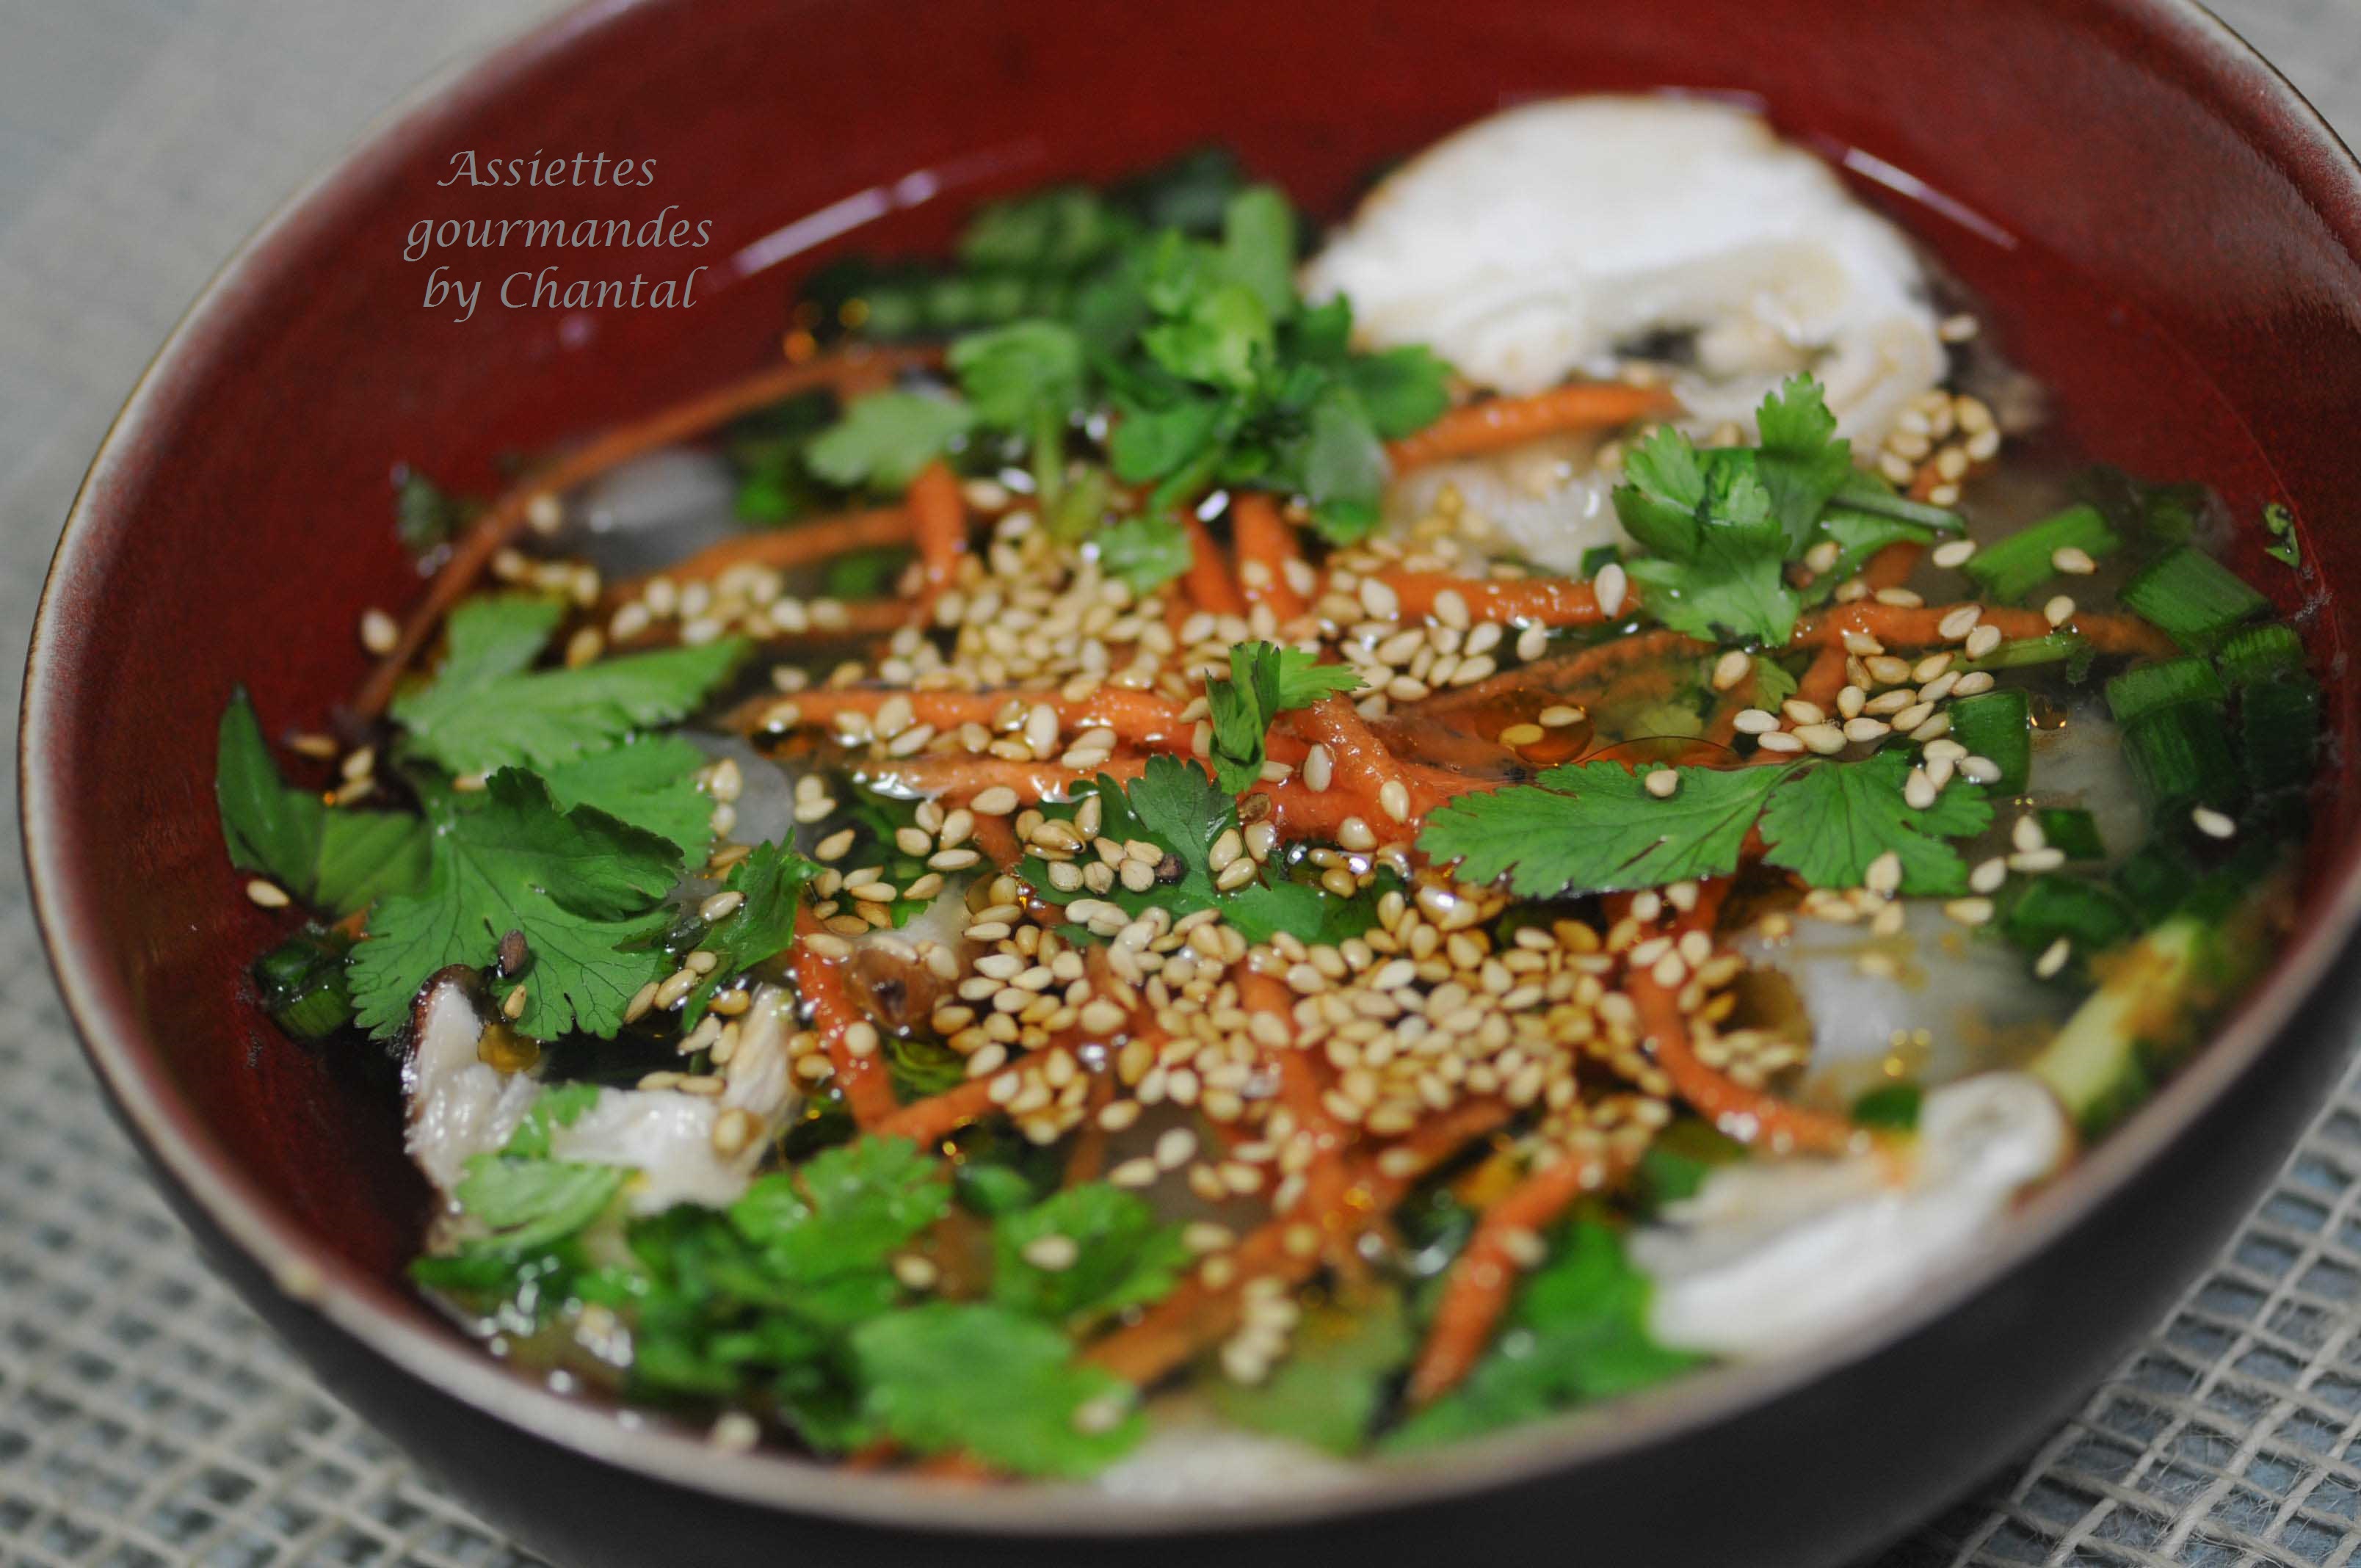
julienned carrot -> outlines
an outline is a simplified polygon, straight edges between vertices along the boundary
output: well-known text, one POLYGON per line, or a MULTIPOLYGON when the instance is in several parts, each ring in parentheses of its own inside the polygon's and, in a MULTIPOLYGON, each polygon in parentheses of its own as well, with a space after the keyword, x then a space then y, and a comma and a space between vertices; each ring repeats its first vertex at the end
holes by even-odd
POLYGON ((1512 670, 1403 706, 1396 710, 1405 716, 1443 714, 1481 706, 1511 692, 1538 689, 1576 698, 1598 687, 1616 670, 1646 661, 1682 658, 1711 652, 1708 644, 1676 631, 1660 629, 1616 638, 1573 653, 1542 659, 1512 670))
MULTIPOLYGON (((1942 634, 1940 623, 1965 605, 1907 607, 1859 600, 1832 609, 1798 625, 1792 641, 1797 646, 1840 641, 1847 632, 1865 632, 1891 647, 1923 647, 1958 641, 1942 634)), ((2060 627, 2052 627, 2041 612, 2004 606, 1981 605, 1978 624, 1994 626, 2008 639, 2031 639, 2059 630, 2079 633, 2099 652, 2166 658, 2178 653, 2177 646, 2162 631, 2132 616, 2092 613, 2076 615, 2060 627)))
POLYGON ((1247 601, 1267 605, 1282 624, 1306 613, 1310 602, 1291 583, 1289 573, 1303 564, 1293 527, 1288 523, 1275 499, 1264 492, 1249 491, 1239 494, 1232 511, 1232 523, 1239 563, 1239 577, 1247 601))
POLYGON ((918 614, 928 613, 935 599, 956 581, 960 560, 968 551, 968 514, 958 478, 946 463, 937 459, 927 464, 913 479, 907 494, 907 508, 912 518, 922 573, 918 614))
POLYGON ((1027 802, 1059 797, 1104 773, 1122 784, 1138 777, 1145 769, 1144 757, 1116 755, 1086 773, 1068 768, 1056 762, 1027 762, 993 757, 959 754, 933 754, 863 765, 874 782, 892 782, 918 793, 964 801, 993 786, 1005 785, 1027 802))
POLYGON ((609 609, 643 593, 648 583, 658 576, 674 583, 711 582, 741 565, 786 570, 815 564, 851 551, 906 543, 914 536, 912 514, 905 508, 887 508, 848 513, 784 527, 744 532, 654 573, 616 583, 602 596, 602 608, 609 609))
POLYGON ((895 1109, 867 1130, 880 1135, 909 1138, 924 1146, 937 1142, 967 1124, 994 1113, 1000 1102, 992 1098, 999 1080, 1017 1079, 1023 1069, 1013 1066, 982 1078, 972 1078, 953 1088, 895 1109))
POLYGON ((1695 1053, 1675 991, 1660 985, 1647 972, 1634 972, 1628 985, 1659 1065, 1672 1082, 1676 1094, 1724 1135, 1741 1143, 1763 1144, 1779 1152, 1845 1153, 1865 1146, 1868 1135, 1847 1119, 1793 1104, 1767 1091, 1743 1085, 1703 1062, 1695 1053))
POLYGON ((494 557, 522 532, 533 506, 542 497, 559 495, 642 454, 703 434, 737 416, 818 388, 833 387, 842 393, 883 384, 899 370, 939 363, 939 348, 862 349, 765 369, 607 433, 508 489, 463 535, 403 625, 393 648, 383 657, 354 696, 353 708, 364 718, 381 713, 400 678, 423 650, 442 619, 474 586, 494 557))
MULTIPOLYGON (((1404 618, 1422 618, 1432 614, 1438 597, 1447 590, 1457 594, 1474 620, 1525 622, 1551 627, 1595 625, 1609 618, 1591 582, 1576 578, 1535 577, 1501 580, 1466 577, 1445 573, 1401 570, 1372 574, 1394 593, 1404 618)), ((1620 614, 1638 601, 1628 587, 1614 613, 1620 614)))
POLYGON ((1847 682, 1848 656, 1841 643, 1823 646, 1797 685, 1796 697, 1827 709, 1832 707, 1847 682))
POLYGON ((1449 411, 1423 431, 1389 444, 1387 453, 1397 473, 1444 460, 1498 452, 1550 435, 1612 428, 1672 411, 1677 403, 1665 389, 1610 382, 1568 385, 1530 396, 1493 398, 1449 411))
POLYGON ((1227 615, 1246 615, 1248 607, 1223 560, 1220 550, 1201 519, 1187 511, 1181 520, 1191 545, 1191 563, 1183 576, 1183 587, 1195 609, 1227 615))
MULTIPOLYGON (((846 712, 873 715, 887 702, 906 701, 914 721, 947 729, 971 723, 992 727, 1014 703, 1026 712, 1043 705, 1056 712, 1062 730, 1109 728, 1123 740, 1151 746, 1185 745, 1193 736, 1193 723, 1182 720, 1183 704, 1137 688, 1104 685, 1089 696, 1072 700, 1053 690, 1003 689, 975 692, 951 690, 859 687, 811 689, 788 698, 799 709, 801 725, 827 727, 846 712)), ((782 699, 771 698, 761 705, 766 713, 777 709, 782 699)))
POLYGON ((1411 787, 1401 763, 1391 754, 1345 696, 1332 696, 1286 715, 1290 727, 1305 740, 1324 745, 1329 752, 1334 780, 1347 791, 1372 802, 1379 801, 1388 784, 1400 784, 1406 792, 1411 787))
POLYGON ((1228 1283, 1213 1287, 1196 1273, 1137 1321, 1092 1345, 1083 1358, 1144 1388, 1190 1363, 1206 1347, 1230 1335, 1240 1320, 1243 1288, 1249 1279, 1265 1276, 1300 1282, 1321 1266, 1331 1232, 1356 1232, 1397 1207, 1416 1180, 1510 1118, 1511 1111, 1498 1100, 1469 1100, 1426 1120, 1391 1146, 1410 1157, 1398 1162, 1386 1157, 1356 1167, 1331 1207, 1316 1213, 1303 1204, 1248 1234, 1227 1256, 1233 1269, 1228 1283), (1317 1245, 1301 1245, 1296 1234, 1305 1226, 1314 1231, 1317 1245))
MULTIPOLYGON (((897 1105, 885 1063, 873 1047, 865 1054, 853 1050, 850 1032, 862 1022, 846 986, 845 962, 818 954, 808 940, 798 940, 794 947, 792 963, 797 997, 810 1009, 812 1025, 828 1053, 836 1080, 857 1125, 865 1130, 877 1126, 895 1114, 897 1105)), ((798 913, 797 936, 806 939, 822 928, 807 906, 798 913)))
POLYGON ((1013 867, 1022 858, 1023 850, 1007 818, 1000 816, 977 814, 972 833, 974 843, 994 864, 1003 869, 1013 867))
POLYGON ((1452 1267, 1406 1391, 1412 1406, 1426 1404, 1456 1386, 1481 1358, 1512 1295, 1520 1269, 1520 1255, 1583 1193, 1599 1190, 1613 1180, 1617 1171, 1604 1156, 1578 1156, 1563 1150, 1554 1161, 1532 1172, 1514 1189, 1484 1212, 1471 1237, 1452 1267))
POLYGON ((1926 546, 1911 542, 1905 541, 1889 544, 1873 554, 1861 570, 1860 578, 1873 590, 1900 587, 1911 575, 1926 553, 1926 546))
POLYGON ((1686 764, 1709 764, 1725 759, 1730 752, 1735 740, 1737 716, 1753 705, 1758 687, 1756 676, 1751 664, 1748 673, 1720 695, 1701 735, 1676 760, 1686 764))

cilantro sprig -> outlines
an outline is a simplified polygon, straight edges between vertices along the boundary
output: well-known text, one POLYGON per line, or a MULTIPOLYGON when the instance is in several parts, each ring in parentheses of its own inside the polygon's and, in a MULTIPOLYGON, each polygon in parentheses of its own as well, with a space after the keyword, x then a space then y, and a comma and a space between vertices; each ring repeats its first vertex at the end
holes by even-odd
POLYGON ((1526 785, 1458 798, 1433 812, 1419 839, 1420 850, 1438 861, 1460 860, 1462 876, 1484 883, 1505 877, 1512 891, 1527 898, 1639 889, 1735 872, 1749 831, 1760 828, 1766 860, 1824 889, 1861 886, 1872 861, 1890 850, 1901 861, 1903 893, 1949 897, 1965 890, 1966 863, 1946 840, 1975 836, 1990 825, 1991 808, 1979 786, 1955 780, 1926 811, 1909 806, 1901 795, 1911 761, 1898 749, 1857 761, 1809 760, 1785 767, 1674 768, 1680 784, 1668 799, 1649 794, 1644 782, 1659 766, 1631 769, 1606 761, 1554 767, 1526 785))
POLYGON ((1229 656, 1231 680, 1207 682, 1207 696, 1212 737, 1210 756, 1217 784, 1234 795, 1252 786, 1261 776, 1269 726, 1280 712, 1310 706, 1329 696, 1361 689, 1362 678, 1346 665, 1322 665, 1313 652, 1259 641, 1234 646, 1229 656))

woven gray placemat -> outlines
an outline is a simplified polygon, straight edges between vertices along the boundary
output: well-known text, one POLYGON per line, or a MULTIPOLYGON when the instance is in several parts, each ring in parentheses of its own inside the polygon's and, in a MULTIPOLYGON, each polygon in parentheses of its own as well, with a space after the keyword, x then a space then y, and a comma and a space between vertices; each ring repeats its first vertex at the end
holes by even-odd
MULTIPOLYGON (((61 1568, 526 1567, 536 1561, 475 1520, 315 1383, 204 1267, 101 1105, 48 981, 13 857, 0 863, 0 1563, 61 1568)), ((547 7, 541 0, 0 0, 0 644, 22 646, 43 566, 81 470, 139 367, 220 258, 372 112, 445 61, 476 51, 547 7)), ((2347 1563, 2361 1544, 2361 1084, 2349 1078, 2230 1248, 2068 1425, 1982 1493, 1883 1558, 1880 1566, 2347 1563)), ((2339 123, 2361 129, 2361 0, 2229 0, 2219 8, 2339 123)), ((11 707, 15 661, 0 662, 11 707)))

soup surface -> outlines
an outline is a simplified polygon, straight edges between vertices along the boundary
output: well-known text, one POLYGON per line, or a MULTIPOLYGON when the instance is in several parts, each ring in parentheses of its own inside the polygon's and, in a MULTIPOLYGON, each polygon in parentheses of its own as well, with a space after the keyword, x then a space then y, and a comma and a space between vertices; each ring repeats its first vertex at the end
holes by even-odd
POLYGON ((407 479, 398 522, 435 575, 422 604, 361 629, 383 663, 336 734, 267 730, 242 696, 223 718, 218 782, 225 840, 257 902, 306 916, 254 970, 277 1020, 314 1048, 397 1062, 408 1148, 439 1196, 414 1277, 490 1348, 558 1379, 709 1422, 714 1439, 962 1475, 1084 1477, 1133 1492, 1264 1492, 1865 1326, 1988 1234, 2193 1049, 2269 951, 2315 766, 2320 696, 2296 632, 2217 554, 2235 529, 2301 565, 2285 510, 2234 518, 2201 484, 2151 484, 2084 461, 1964 294, 1819 160, 1727 104, 1603 96, 1530 104, 1474 126, 1398 168, 1329 236, 1214 153, 1104 190, 1061 186, 979 210, 950 258, 843 263, 808 281, 777 367, 551 459, 488 506, 407 479))

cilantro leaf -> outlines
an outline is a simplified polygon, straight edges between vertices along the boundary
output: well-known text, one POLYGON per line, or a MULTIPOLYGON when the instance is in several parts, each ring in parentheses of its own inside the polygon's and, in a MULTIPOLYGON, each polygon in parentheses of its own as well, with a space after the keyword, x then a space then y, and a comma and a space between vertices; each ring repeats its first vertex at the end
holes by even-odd
POLYGON ((971 406, 954 398, 908 391, 883 391, 861 398, 846 406, 841 421, 809 443, 804 453, 808 468, 822 479, 846 488, 866 485, 887 489, 904 489, 927 464, 947 454, 973 426, 977 418, 971 406))
POLYGON ((215 795, 225 839, 233 866, 266 874, 295 892, 308 884, 317 855, 321 818, 327 808, 317 795, 286 786, 266 744, 251 701, 242 687, 235 690, 218 726, 215 795))
POLYGON ((1552 1258, 1526 1280, 1491 1352, 1458 1388, 1415 1415, 1393 1434, 1387 1446, 1399 1451, 1424 1449, 1532 1420, 1573 1402, 1609 1398, 1665 1380, 1697 1364, 1700 1357, 1659 1346, 1645 1329, 1651 1282, 1627 1259, 1618 1233, 1596 1220, 1581 1220, 1571 1225, 1552 1258))
POLYGON ((1272 319, 1281 318, 1295 311, 1297 301, 1293 275, 1296 248, 1296 217, 1286 197, 1274 187, 1260 184, 1236 192, 1225 203, 1221 249, 1224 275, 1233 283, 1249 290, 1272 319))
POLYGON ((1144 1433, 1144 1420, 1131 1409, 1132 1389, 1110 1373, 1076 1361, 1065 1334, 1036 1320, 997 1306, 935 1302, 874 1319, 854 1332, 851 1344, 864 1388, 861 1408, 878 1427, 916 1453, 967 1451, 988 1464, 1017 1474, 1079 1476, 1098 1469, 1132 1447, 1144 1433), (1091 1419, 1104 1409, 1112 1420, 1091 1419))
POLYGON ((1148 595, 1187 571, 1192 554, 1187 533, 1178 523, 1168 518, 1144 514, 1128 518, 1099 532, 1095 541, 1103 570, 1126 583, 1137 595, 1148 595))
POLYGON ((1345 899, 1312 883, 1290 879, 1266 883, 1251 882, 1217 898, 1224 919, 1250 943, 1267 941, 1281 929, 1289 932, 1309 945, 1334 945, 1366 933, 1378 923, 1378 894, 1373 889, 1345 899))
POLYGON ((445 661, 431 681, 396 696, 390 711, 407 728, 411 750, 461 775, 507 766, 555 767, 618 742, 637 727, 673 722, 690 713, 741 660, 748 645, 739 638, 613 658, 574 669, 527 672, 562 611, 553 601, 520 596, 495 596, 468 601, 451 614, 445 661))
POLYGON ((1359 1453, 1397 1376, 1417 1346, 1397 1292, 1373 1291, 1346 1310, 1331 1308, 1309 1313, 1296 1331, 1288 1356, 1262 1383, 1248 1386, 1225 1377, 1207 1379, 1208 1394, 1224 1420, 1247 1430, 1286 1437, 1336 1454, 1359 1453))
POLYGON ((560 811, 586 805, 674 842, 686 861, 702 861, 711 841, 712 800, 698 787, 696 775, 708 759, 697 746, 676 737, 641 736, 547 769, 543 776, 560 811))
POLYGON ((1838 420, 1827 407, 1820 385, 1809 376, 1795 376, 1766 398, 1758 413, 1759 445, 1752 455, 1752 471, 1767 492, 1784 535, 1788 556, 1799 556, 1812 542, 1815 525, 1828 503, 1853 474, 1850 444, 1836 434, 1838 420))
POLYGON ((818 867, 797 852, 766 841, 731 867, 724 886, 741 894, 741 904, 697 939, 697 948, 714 953, 719 960, 686 998, 681 1021, 684 1027, 695 1025, 718 986, 758 963, 786 949, 794 940, 800 893, 818 867))
POLYGON ((1060 422, 1081 405, 1084 382, 1083 346, 1078 334, 1063 324, 1037 318, 961 337, 949 349, 948 359, 976 421, 987 426, 1029 433, 1043 411, 1060 422))
POLYGON ((629 1172, 622 1167, 511 1157, 504 1154, 480 1154, 471 1157, 454 1195, 464 1212, 487 1227, 490 1234, 462 1244, 464 1252, 524 1253, 544 1248, 581 1229, 606 1211, 629 1172))
POLYGON ((307 905, 341 917, 366 908, 382 895, 413 890, 423 883, 427 872, 427 831, 423 821, 407 815, 329 808, 316 794, 285 784, 270 754, 249 698, 241 687, 234 692, 218 728, 215 792, 224 837, 234 866, 263 873, 307 905))
POLYGON ((1121 417, 1108 445, 1112 466, 1117 477, 1133 484, 1162 479, 1182 471, 1216 444, 1226 406, 1219 398, 1189 393, 1154 406, 1117 400, 1121 417))
POLYGON ((1692 878, 1727 874, 1736 869, 1744 839, 1782 775, 1777 768, 1680 768, 1681 786, 1668 800, 1648 795, 1642 781, 1654 767, 1630 770, 1611 761, 1555 767, 1539 775, 1535 784, 1459 797, 1433 813, 1418 841, 1420 850, 1436 861, 1462 860, 1461 876, 1478 883, 1508 876, 1510 887, 1521 896, 1549 898, 1570 893, 1640 889, 1692 878))
POLYGON ((1060 1323, 1079 1318, 1102 1316, 1159 1300, 1170 1291, 1191 1259, 1178 1226, 1160 1223, 1149 1204, 1137 1194, 1098 1181, 1059 1191, 1037 1205, 1003 1216, 994 1227, 994 1271, 992 1298, 1002 1306, 1060 1323), (1076 1260, 1060 1270, 1044 1269, 1027 1259, 1025 1249, 1049 1237, 1064 1237, 1076 1245, 1076 1260))
POLYGON ((1903 869, 1902 892, 1917 895, 1955 896, 1966 891, 1966 866, 1958 852, 1935 835, 1969 836, 1988 827, 1992 813, 1978 786, 1959 780, 1948 785, 1930 812, 1922 813, 1905 805, 1901 791, 1912 763, 1905 753, 1890 750, 1856 762, 1804 769, 1784 781, 1762 816, 1766 861, 1794 871, 1813 887, 1860 887, 1871 862, 1890 850, 1899 857, 1903 869))
POLYGON ((490 776, 482 804, 466 811, 442 806, 433 829, 430 878, 422 893, 384 898, 371 914, 368 935, 353 950, 350 974, 358 1023, 383 1037, 406 1021, 412 998, 427 978, 448 964, 489 967, 506 931, 522 930, 533 958, 522 977, 498 985, 501 996, 522 982, 529 998, 517 1025, 525 1034, 546 1039, 573 1029, 609 1036, 620 1026, 624 1006, 642 984, 661 978, 670 966, 652 944, 669 921, 656 901, 676 882, 682 863, 677 846, 588 806, 560 812, 538 776, 506 768, 490 776))
POLYGON ((1180 882, 1163 891, 1174 906, 1190 909, 1209 906, 1216 896, 1209 861, 1213 842, 1235 819, 1235 804, 1195 762, 1159 754, 1148 759, 1142 773, 1122 795, 1145 837, 1164 846, 1178 857, 1185 872, 1180 882))
POLYGON ((767 1266, 785 1279, 810 1281, 852 1271, 882 1268, 890 1258, 948 1212, 952 1196, 942 1166, 906 1138, 866 1137, 815 1156, 799 1169, 763 1176, 729 1210, 733 1225, 741 1234, 764 1249, 767 1266))
POLYGON ((504 1155, 521 1158, 545 1158, 551 1154, 553 1129, 572 1126, 581 1115, 597 1105, 601 1091, 596 1083, 577 1080, 547 1086, 536 1096, 500 1152, 504 1155))
POLYGON ((1377 526, 1389 465, 1375 427, 1351 387, 1340 383, 1328 387, 1311 405, 1306 433, 1290 455, 1297 484, 1312 505, 1313 522, 1323 537, 1333 543, 1349 544, 1367 537, 1377 526))
POLYGON ((1347 665, 1321 665, 1312 652, 1258 641, 1234 646, 1230 653, 1231 680, 1207 682, 1209 718, 1213 732, 1210 754, 1218 784, 1234 795, 1258 783, 1265 760, 1268 727, 1281 711, 1306 707, 1334 695, 1360 689, 1361 677, 1347 665))
POLYGON ((1442 416, 1449 406, 1448 367, 1423 345, 1411 345, 1353 357, 1346 364, 1346 374, 1378 436, 1394 441, 1422 429, 1442 416))
POLYGON ((1630 576, 1648 588, 1646 608, 1664 626, 1707 641, 1719 641, 1724 630, 1773 646, 1788 640, 1802 609, 1801 597, 1786 584, 1778 554, 1708 538, 1689 562, 1653 556, 1635 559, 1626 565, 1630 576))

